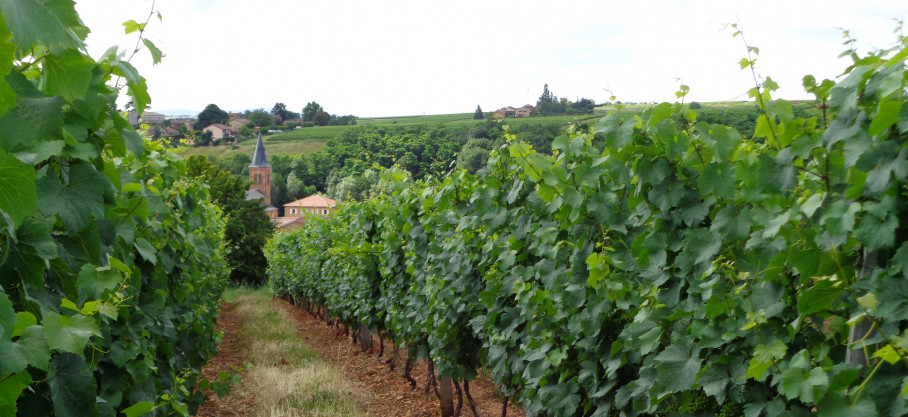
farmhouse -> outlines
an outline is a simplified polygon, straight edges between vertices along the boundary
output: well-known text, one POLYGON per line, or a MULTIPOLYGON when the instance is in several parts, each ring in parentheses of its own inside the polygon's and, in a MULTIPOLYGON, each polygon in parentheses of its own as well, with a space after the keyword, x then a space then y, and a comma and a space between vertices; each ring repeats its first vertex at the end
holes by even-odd
POLYGON ((205 132, 211 132, 213 140, 221 139, 227 136, 233 137, 237 135, 236 130, 230 126, 225 125, 217 123, 206 126, 202 130, 205 132))
POLYGON ((534 106, 526 105, 519 108, 515 108, 510 106, 502 108, 492 112, 493 117, 502 119, 509 117, 523 118, 530 117, 530 114, 534 106))

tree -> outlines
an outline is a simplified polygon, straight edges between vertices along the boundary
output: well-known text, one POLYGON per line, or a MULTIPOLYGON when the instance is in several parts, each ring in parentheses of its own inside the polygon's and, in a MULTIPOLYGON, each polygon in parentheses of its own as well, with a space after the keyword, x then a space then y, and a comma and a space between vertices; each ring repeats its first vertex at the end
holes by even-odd
POLYGON ((574 112, 586 114, 587 113, 593 113, 595 107, 595 103, 593 100, 585 98, 581 98, 577 101, 571 104, 571 106, 574 112))
POLYGON ((257 109, 250 112, 247 117, 255 126, 262 127, 268 127, 273 125, 274 121, 273 117, 263 109, 257 109))
POLYGON ((287 110, 285 103, 277 102, 274 106, 271 111, 272 116, 280 118, 281 123, 291 119, 294 117, 294 113, 287 110))
POLYGON ((544 89, 542 95, 538 98, 537 106, 541 104, 551 103, 555 103, 557 101, 557 97, 553 95, 549 89, 547 84, 545 84, 544 89))
POLYGON ((313 122, 320 126, 324 126, 327 125, 330 119, 330 115, 328 113, 323 111, 318 111, 313 117, 313 122))
POLYGON ((214 104, 209 104, 197 117, 197 121, 194 128, 198 130, 215 123, 227 124, 229 117, 227 113, 214 104))
POLYGON ((227 219, 224 236, 228 250, 226 258, 230 273, 230 279, 233 283, 258 286, 266 282, 265 272, 267 265, 263 250, 265 244, 274 232, 274 227, 269 216, 262 208, 260 200, 246 200, 245 195, 249 182, 245 177, 235 175, 211 162, 206 156, 194 155, 187 160, 187 174, 207 182, 213 202, 221 207, 227 219))
POLYGON ((321 112, 325 112, 321 105, 313 101, 308 103, 303 109, 302 114, 302 118, 303 122, 310 122, 314 121, 314 117, 316 113, 321 112))
POLYGON ((473 118, 476 120, 480 120, 484 119, 484 114, 482 111, 480 106, 478 104, 473 118))

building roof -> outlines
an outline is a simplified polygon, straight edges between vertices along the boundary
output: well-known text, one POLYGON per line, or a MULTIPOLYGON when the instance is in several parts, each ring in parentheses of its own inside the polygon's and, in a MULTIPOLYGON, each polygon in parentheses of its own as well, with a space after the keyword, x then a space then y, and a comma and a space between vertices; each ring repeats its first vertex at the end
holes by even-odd
POLYGON ((215 123, 207 126, 202 129, 206 129, 211 128, 217 128, 223 130, 235 130, 230 126, 224 125, 219 123, 215 123))
POLYGON ((292 223, 298 222, 304 224, 305 224, 305 217, 279 217, 274 220, 278 228, 282 228, 292 223))
POLYGON ((248 167, 270 167, 270 165, 267 161, 267 157, 263 143, 261 133, 258 134, 258 139, 254 153, 252 164, 248 167))
POLYGON ((338 204, 336 201, 322 196, 316 195, 311 195, 305 198, 283 205, 286 207, 330 207, 334 207, 338 204))
POLYGON ((265 196, 260 190, 256 189, 246 190, 246 197, 245 195, 246 200, 250 200, 263 199, 265 198, 265 196))

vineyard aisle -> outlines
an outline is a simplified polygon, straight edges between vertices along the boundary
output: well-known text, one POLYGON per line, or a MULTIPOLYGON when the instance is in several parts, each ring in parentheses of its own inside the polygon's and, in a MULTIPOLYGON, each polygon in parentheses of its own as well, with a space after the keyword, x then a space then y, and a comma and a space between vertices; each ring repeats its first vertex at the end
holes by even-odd
MULTIPOLYGON (((386 362, 392 352, 391 342, 385 341, 386 353, 379 359, 377 352, 364 352, 339 330, 281 299, 273 299, 268 292, 241 290, 234 296, 225 297, 217 327, 224 335, 218 354, 201 373, 204 378, 216 381, 220 372, 239 373, 243 382, 233 385, 230 395, 220 399, 212 392, 211 399, 198 410, 197 417, 233 416, 440 416, 438 401, 433 393, 425 393, 426 364, 423 360, 412 370, 419 389, 413 390, 401 374, 407 353, 401 351, 394 372, 386 362)), ((470 386, 481 416, 500 416, 503 399, 494 392, 489 378, 481 378, 470 386)), ((507 417, 524 416, 523 412, 508 406, 507 417)), ((460 416, 473 416, 465 404, 460 416)))

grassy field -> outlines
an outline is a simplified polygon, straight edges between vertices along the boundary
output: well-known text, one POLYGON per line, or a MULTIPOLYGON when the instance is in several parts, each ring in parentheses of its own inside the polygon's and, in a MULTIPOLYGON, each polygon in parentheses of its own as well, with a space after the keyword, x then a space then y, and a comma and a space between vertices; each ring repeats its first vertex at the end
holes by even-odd
POLYGON ((364 416, 362 404, 365 399, 345 380, 341 371, 320 359, 318 353, 305 344, 289 315, 275 304, 268 302, 272 295, 265 290, 254 290, 241 289, 232 296, 232 305, 243 319, 238 335, 247 356, 251 361, 252 367, 243 383, 246 392, 240 393, 254 398, 256 416, 364 416))
MULTIPOLYGON (((263 137, 268 154, 304 154, 316 152, 320 150, 324 147, 327 138, 304 138, 293 140, 283 140, 275 141, 270 139, 273 137, 263 137)), ((234 153, 244 153, 252 156, 256 141, 254 140, 246 140, 236 145, 228 145, 193 147, 188 147, 186 151, 186 155, 198 155, 213 156, 217 158, 221 158, 234 153)))

